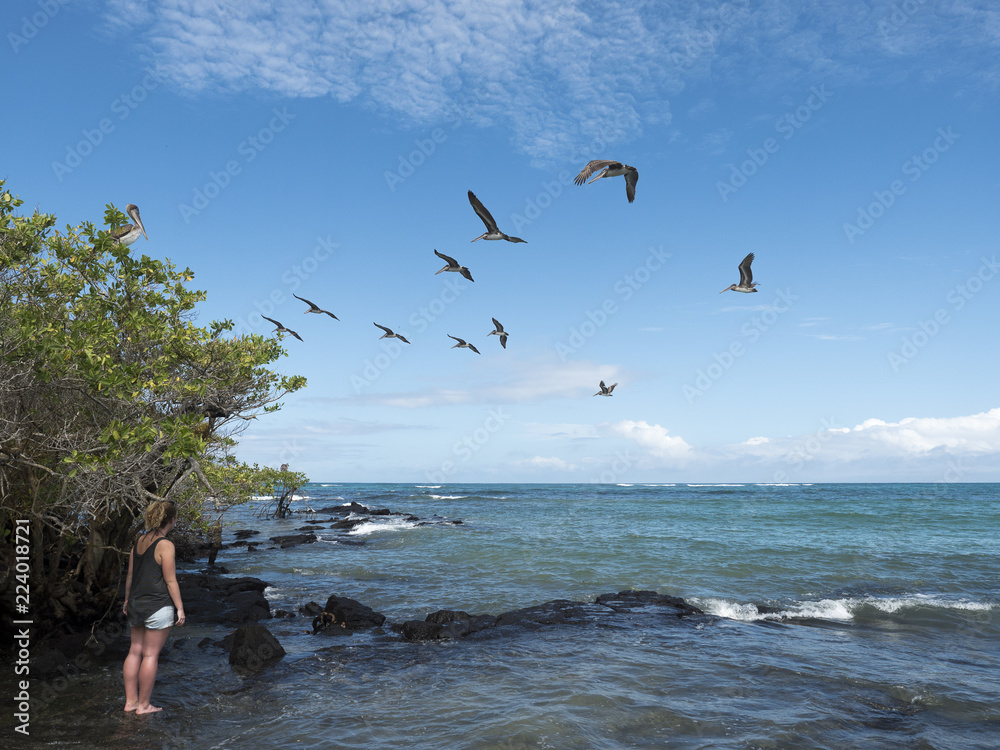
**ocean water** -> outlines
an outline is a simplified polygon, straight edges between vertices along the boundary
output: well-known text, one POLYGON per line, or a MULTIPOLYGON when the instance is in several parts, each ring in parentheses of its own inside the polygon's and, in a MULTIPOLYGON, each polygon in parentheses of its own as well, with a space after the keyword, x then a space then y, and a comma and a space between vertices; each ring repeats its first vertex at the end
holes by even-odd
POLYGON ((319 530, 320 542, 285 549, 227 550, 218 559, 234 575, 264 578, 272 610, 291 610, 334 594, 359 600, 398 624, 444 608, 491 615, 556 599, 591 601, 600 594, 639 588, 685 598, 709 615, 680 619, 640 610, 623 617, 508 631, 454 641, 410 644, 391 631, 336 637, 307 635, 308 618, 264 620, 288 653, 281 661, 252 676, 236 675, 219 652, 196 647, 200 639, 225 635, 220 628, 194 625, 174 629, 161 662, 154 702, 166 710, 150 717, 123 716, 120 663, 78 677, 32 717, 32 737, 55 747, 242 748, 600 748, 919 748, 945 750, 1000 747, 1000 493, 996 484, 887 484, 431 485, 314 483, 306 486, 291 519, 263 522, 241 508, 232 528, 260 528, 260 538, 296 532, 316 510, 351 502, 417 516, 424 524, 386 515, 345 534, 319 530))

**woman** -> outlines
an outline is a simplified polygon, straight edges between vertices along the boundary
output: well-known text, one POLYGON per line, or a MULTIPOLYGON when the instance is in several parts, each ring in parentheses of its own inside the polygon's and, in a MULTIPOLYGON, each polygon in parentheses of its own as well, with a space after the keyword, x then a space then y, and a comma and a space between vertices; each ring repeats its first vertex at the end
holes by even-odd
POLYGON ((151 705, 150 701, 157 672, 159 654, 175 621, 179 627, 185 624, 185 615, 175 572, 175 549, 173 543, 165 538, 176 524, 176 509, 173 502, 157 501, 149 506, 144 515, 146 532, 138 538, 130 554, 123 611, 128 617, 131 636, 131 646, 123 668, 126 697, 125 712, 134 711, 139 715, 163 710, 151 705))

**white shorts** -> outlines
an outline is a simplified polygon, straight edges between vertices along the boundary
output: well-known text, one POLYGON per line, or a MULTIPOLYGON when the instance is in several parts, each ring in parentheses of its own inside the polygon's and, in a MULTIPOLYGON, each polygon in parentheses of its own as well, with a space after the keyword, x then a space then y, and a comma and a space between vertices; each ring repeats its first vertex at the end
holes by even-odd
POLYGON ((173 626, 175 622, 175 610, 173 605, 168 605, 154 612, 144 623, 144 627, 148 629, 156 630, 168 628, 173 626))

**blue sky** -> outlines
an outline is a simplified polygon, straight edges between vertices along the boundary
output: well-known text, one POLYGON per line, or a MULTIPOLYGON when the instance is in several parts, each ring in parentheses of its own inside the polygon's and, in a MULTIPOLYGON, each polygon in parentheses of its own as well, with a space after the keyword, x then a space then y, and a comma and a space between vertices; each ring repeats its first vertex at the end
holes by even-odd
POLYGON ((1000 309, 1000 145, 1000 11, 990 2, 680 2, 651 4, 556 2, 291 2, 181 1, 16 0, 3 11, 6 118, 0 173, 23 199, 67 223, 101 219, 105 203, 138 204, 149 236, 133 249, 192 269, 207 297, 198 322, 230 317, 241 331, 271 332, 264 313, 300 333, 276 368, 310 381, 278 414, 257 420, 240 436, 240 459, 275 466, 286 461, 316 481, 759 482, 1000 480, 997 313, 1000 309), (640 171, 635 203, 628 204, 621 176, 578 188, 571 180, 590 159, 619 159, 640 171), (472 189, 517 243, 470 241, 484 231, 465 195, 472 189), (738 279, 737 265, 751 251, 758 294, 718 293, 738 279), (435 248, 471 268, 475 283, 443 272, 435 248), (411 345, 380 339, 374 321, 405 334, 411 345), (293 293, 314 301, 341 319, 308 314, 293 293), (491 335, 493 316, 511 333, 506 350, 491 335), (467 339, 483 353, 451 348, 449 334, 467 339), (619 384, 611 398, 594 397, 600 380, 619 384))

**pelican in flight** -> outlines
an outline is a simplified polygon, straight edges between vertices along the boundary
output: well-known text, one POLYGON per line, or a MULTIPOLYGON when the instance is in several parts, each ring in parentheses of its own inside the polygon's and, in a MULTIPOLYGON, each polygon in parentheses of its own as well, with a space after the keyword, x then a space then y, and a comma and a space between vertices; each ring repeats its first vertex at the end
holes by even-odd
POLYGON ((575 185, 582 185, 591 175, 600 170, 588 183, 589 184, 598 179, 619 176, 624 176, 626 183, 626 192, 629 204, 633 202, 635 197, 635 191, 638 178, 638 172, 636 168, 616 161, 608 160, 591 160, 574 179, 575 185))
POLYGON ((409 344, 410 342, 406 338, 401 335, 394 332, 390 329, 384 326, 382 326, 376 323, 372 324, 381 329, 386 333, 379 338, 396 338, 403 342, 409 344))
POLYGON ((483 205, 471 190, 468 190, 468 197, 471 204, 477 214, 486 226, 487 232, 471 241, 473 242, 480 239, 491 240, 505 240, 516 243, 523 243, 527 241, 517 237, 508 236, 499 230, 495 221, 491 214, 483 205))
POLYGON ((336 315, 319 307, 319 306, 312 302, 293 293, 293 297, 294 297, 304 302, 310 306, 310 309, 304 311, 305 314, 314 313, 324 313, 336 320, 339 320, 336 315))
POLYGON ((754 259, 754 253, 750 252, 739 264, 740 280, 738 284, 733 284, 720 292, 721 293, 732 290, 733 291, 745 293, 753 293, 758 291, 755 287, 758 283, 752 281, 751 263, 754 259))
POLYGON ((126 208, 126 214, 131 218, 134 223, 125 225, 117 229, 111 231, 111 237, 120 244, 128 246, 135 242, 141 234, 148 242, 148 238, 139 214, 139 208, 134 204, 128 204, 126 208))
POLYGON ((600 391, 592 395, 597 396, 612 396, 612 392, 617 385, 617 383, 613 384, 610 386, 606 386, 603 380, 600 383, 600 391))
POLYGON ((435 249, 434 252, 438 257, 446 261, 448 265, 447 265, 435 273, 435 275, 445 271, 457 272, 470 281, 474 282, 471 273, 467 267, 459 265, 455 259, 441 253, 435 249))
POLYGON ((478 354, 480 354, 477 348, 473 345, 460 338, 452 336, 449 333, 448 336, 458 342, 450 348, 467 348, 478 354))
POLYGON ((283 326, 281 323, 266 316, 260 316, 264 319, 270 322, 276 326, 276 330, 275 332, 280 334, 285 332, 289 333, 302 342, 302 338, 294 331, 283 326))
POLYGON ((506 342, 509 335, 504 329, 500 322, 496 318, 492 318, 492 322, 494 323, 495 329, 486 335, 498 335, 503 348, 506 348, 506 342))

